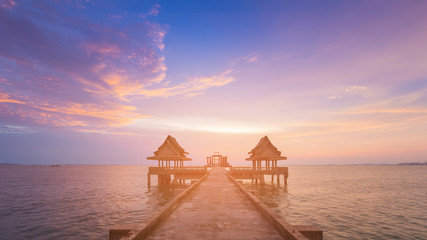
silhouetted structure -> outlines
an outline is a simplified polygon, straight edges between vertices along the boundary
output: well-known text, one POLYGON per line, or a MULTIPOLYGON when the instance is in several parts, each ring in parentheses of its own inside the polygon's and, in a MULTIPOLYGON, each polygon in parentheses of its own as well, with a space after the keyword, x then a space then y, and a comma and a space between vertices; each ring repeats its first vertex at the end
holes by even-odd
POLYGON ((181 183, 187 179, 197 179, 203 176, 207 171, 205 167, 184 167, 184 161, 191 161, 191 158, 187 158, 188 153, 180 146, 174 137, 168 135, 166 139, 162 145, 154 152, 154 156, 148 157, 147 156, 147 160, 158 160, 158 167, 150 167, 148 172, 147 181, 149 187, 151 183, 151 175, 158 175, 158 184, 160 185, 169 184, 171 181, 171 175, 174 175, 174 179, 181 183))
POLYGON ((265 137, 261 138, 259 142, 248 154, 252 155, 250 157, 245 160, 248 161, 252 161, 253 165, 253 170, 263 170, 262 163, 264 160, 265 162, 264 168, 267 170, 277 170, 277 161, 280 160, 286 160, 287 158, 283 156, 281 156, 281 152, 277 150, 277 149, 271 142, 266 135, 265 137))
POLYGON ((158 160, 158 166, 161 167, 165 167, 170 168, 171 166, 171 162, 173 162, 173 167, 183 167, 184 160, 185 161, 191 161, 191 158, 188 158, 184 155, 188 155, 188 152, 185 152, 185 151, 178 143, 175 138, 169 135, 168 135, 166 139, 163 144, 159 147, 157 151, 154 152, 154 156, 148 157, 147 156, 147 160, 158 160))
POLYGON ((226 170, 216 165, 210 172, 173 198, 151 217, 146 219, 142 224, 131 226, 121 225, 109 229, 109 240, 168 239, 277 239, 300 240, 323 240, 323 231, 315 226, 299 225, 292 225, 272 210, 231 176, 226 174, 226 170))
POLYGON ((272 175, 272 182, 275 174, 277 177, 277 183, 280 184, 280 175, 283 175, 285 184, 287 184, 288 172, 288 167, 277 167, 277 160, 286 160, 288 157, 281 156, 281 152, 271 143, 267 136, 264 136, 255 147, 249 152, 250 156, 246 161, 252 161, 252 168, 244 167, 235 167, 231 168, 231 174, 236 178, 246 179, 250 179, 254 180, 258 183, 258 179, 262 184, 264 181, 264 175, 272 175))
POLYGON ((272 175, 272 182, 275 174, 279 185, 280 175, 284 175, 286 185, 288 174, 288 167, 277 167, 277 160, 287 160, 269 140, 267 136, 263 137, 251 152, 247 161, 252 161, 252 167, 232 167, 228 164, 226 156, 222 156, 217 152, 207 158, 207 165, 203 167, 184 167, 183 162, 192 160, 186 157, 187 153, 170 134, 152 157, 147 157, 148 160, 158 160, 158 167, 149 167, 148 178, 148 186, 152 175, 158 175, 159 184, 170 184, 171 175, 174 175, 174 181, 199 178, 200 179, 176 196, 159 211, 140 226, 119 226, 109 229, 109 240, 161 239, 182 238, 191 239, 208 238, 247 239, 251 238, 268 239, 317 240, 323 240, 323 231, 315 226, 299 225, 292 225, 279 217, 255 196, 246 190, 244 186, 234 179, 250 179, 264 183, 264 175, 272 175), (231 167, 228 175, 223 167, 231 167), (208 174, 207 167, 213 167, 208 174))
POLYGON ((207 157, 207 165, 205 166, 210 167, 218 166, 225 167, 230 167, 230 165, 227 161, 227 156, 223 156, 218 153, 220 152, 215 152, 214 155, 207 157))

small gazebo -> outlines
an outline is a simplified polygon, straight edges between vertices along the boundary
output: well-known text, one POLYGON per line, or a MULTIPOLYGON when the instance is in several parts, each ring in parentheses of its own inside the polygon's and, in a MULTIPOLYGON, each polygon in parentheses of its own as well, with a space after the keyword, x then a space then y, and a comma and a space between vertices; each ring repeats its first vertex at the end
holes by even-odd
POLYGON ((171 162, 173 162, 173 167, 175 168, 179 168, 183 167, 183 162, 186 161, 191 161, 191 158, 187 158, 188 152, 185 152, 185 151, 178 143, 175 138, 169 135, 168 135, 166 139, 163 144, 159 147, 157 151, 154 152, 154 156, 148 157, 147 156, 147 160, 158 160, 158 167, 164 167, 168 169, 172 168, 171 167, 171 162))
POLYGON ((220 155, 219 152, 215 152, 214 155, 207 157, 207 165, 205 166, 210 167, 220 166, 223 167, 230 167, 230 165, 227 161, 227 156, 220 155))
POLYGON ((272 144, 267 136, 264 136, 259 142, 248 154, 251 156, 245 160, 253 162, 253 171, 258 171, 277 172, 277 160, 286 160, 288 157, 281 156, 281 152, 277 150, 277 148, 272 144), (265 161, 265 169, 262 168, 262 161, 265 161))

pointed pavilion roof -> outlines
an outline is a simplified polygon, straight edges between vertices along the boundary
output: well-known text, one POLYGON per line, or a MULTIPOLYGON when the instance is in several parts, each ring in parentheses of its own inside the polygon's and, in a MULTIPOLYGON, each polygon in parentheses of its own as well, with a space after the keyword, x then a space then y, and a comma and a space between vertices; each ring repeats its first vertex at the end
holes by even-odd
POLYGON ((283 156, 281 156, 281 152, 273 145, 267 136, 262 137, 259 142, 248 154, 250 154, 250 157, 245 160, 251 161, 254 160, 286 160, 287 158, 283 156))
POLYGON ((192 159, 185 157, 188 153, 179 145, 175 138, 169 135, 168 135, 166 139, 163 143, 158 149, 158 150, 154 152, 154 156, 148 157, 146 158, 149 160, 180 160, 189 161, 192 159))

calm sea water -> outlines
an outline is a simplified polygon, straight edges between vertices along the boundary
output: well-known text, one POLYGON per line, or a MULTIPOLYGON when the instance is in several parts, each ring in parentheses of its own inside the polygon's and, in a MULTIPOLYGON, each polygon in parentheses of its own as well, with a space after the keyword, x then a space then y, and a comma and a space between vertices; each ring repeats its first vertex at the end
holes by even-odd
MULTIPOLYGON (((109 226, 140 223, 175 195, 177 190, 153 187, 147 190, 146 183, 147 167, 143 166, 0 166, 0 239, 107 239, 109 226)), ((266 185, 255 185, 245 181, 245 186, 259 196, 263 201, 293 224, 315 225, 324 230, 324 239, 427 239, 427 166, 291 166, 287 187, 270 184, 267 177, 266 185)), ((154 176, 151 184, 156 184, 154 176)))
MULTIPOLYGON (((269 206, 278 212, 290 223, 296 225, 315 225, 324 230, 324 239, 408 239, 427 239, 427 166, 290 166, 289 171, 288 185, 279 187, 270 183, 263 186, 246 183, 245 185, 250 189, 269 206)), ((266 182, 271 182, 271 178, 266 177, 266 182)))

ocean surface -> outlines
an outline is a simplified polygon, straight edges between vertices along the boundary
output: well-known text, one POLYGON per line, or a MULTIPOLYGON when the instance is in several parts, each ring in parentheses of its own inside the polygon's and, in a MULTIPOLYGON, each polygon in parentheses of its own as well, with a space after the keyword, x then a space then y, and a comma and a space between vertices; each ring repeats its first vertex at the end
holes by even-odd
MULTIPOLYGON (((108 228, 117 225, 134 225, 142 222, 174 196, 180 189, 146 187, 147 166, 30 166, 0 165, 0 239, 108 239, 108 228)), ((256 185, 246 180, 244 185, 292 224, 319 226, 324 232, 324 239, 427 239, 427 166, 290 166, 287 186, 273 184, 270 177, 266 177, 266 185, 256 185)), ((156 179, 152 176, 152 184, 156 186, 156 179)))

